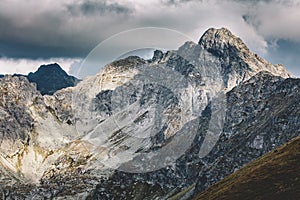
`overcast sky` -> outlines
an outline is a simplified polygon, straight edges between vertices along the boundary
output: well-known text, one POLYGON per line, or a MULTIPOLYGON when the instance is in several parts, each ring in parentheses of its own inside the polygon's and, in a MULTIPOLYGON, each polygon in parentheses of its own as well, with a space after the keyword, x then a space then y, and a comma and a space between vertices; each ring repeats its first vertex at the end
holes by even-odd
POLYGON ((251 50, 257 53, 272 63, 282 63, 295 75, 300 76, 300 1, 296 0, 165 0, 63 0, 59 1, 47 0, 1 0, 0 9, 0 74, 11 73, 21 73, 26 74, 30 71, 34 71, 42 64, 57 62, 67 71, 77 66, 97 44, 111 36, 130 29, 146 27, 156 27, 173 29, 190 37, 196 43, 207 28, 213 27, 217 28, 225 27, 244 40, 251 50))

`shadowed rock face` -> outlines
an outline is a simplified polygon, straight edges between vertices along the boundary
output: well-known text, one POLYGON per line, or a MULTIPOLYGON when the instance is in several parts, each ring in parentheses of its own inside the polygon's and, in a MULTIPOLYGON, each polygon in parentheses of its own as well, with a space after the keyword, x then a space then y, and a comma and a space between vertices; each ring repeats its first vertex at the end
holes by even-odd
MULTIPOLYGON (((84 79, 75 86, 60 90, 51 95, 42 96, 27 82, 20 78, 4 78, 1 91, 18 91, 18 95, 12 92, 16 102, 23 93, 23 89, 17 90, 17 82, 22 82, 29 87, 28 92, 37 94, 27 99, 27 104, 20 105, 23 114, 32 124, 16 137, 16 141, 25 145, 16 147, 18 152, 16 157, 9 152, 1 152, 0 169, 14 174, 15 186, 4 181, 3 194, 10 198, 25 197, 29 198, 38 197, 53 197, 105 199, 159 199, 171 197, 187 187, 185 196, 190 197, 194 191, 201 191, 247 163, 291 139, 299 134, 299 80, 290 78, 292 76, 281 66, 271 64, 249 51, 242 41, 227 30, 228 29, 209 29, 201 38, 198 44, 187 42, 177 50, 165 52, 156 51, 152 60, 144 60, 138 57, 129 57, 109 64, 97 75, 84 79), (203 153, 203 145, 207 151, 213 150, 207 155, 203 153), (23 176, 28 182, 18 181, 23 176), (27 172, 36 171, 33 177, 27 172), (21 189, 15 192, 16 185, 21 189), (9 82, 16 82, 12 87, 9 82), (210 132, 217 129, 218 133, 210 132)), ((11 108, 5 104, 0 106, 3 111, 17 110, 18 106, 14 104, 11 108)), ((43 74, 44 67, 35 73, 43 74)), ((8 122, 4 117, 3 126, 8 122)), ((7 134, 4 127, 3 135, 7 134)))
POLYGON ((36 83, 37 87, 37 88, 41 93, 43 95, 48 94, 46 95, 51 95, 57 91, 64 88, 68 87, 72 87, 76 85, 79 80, 73 76, 69 76, 59 65, 55 63, 56 64, 42 65, 36 72, 32 73, 29 73, 27 77, 30 82, 32 82, 36 83))

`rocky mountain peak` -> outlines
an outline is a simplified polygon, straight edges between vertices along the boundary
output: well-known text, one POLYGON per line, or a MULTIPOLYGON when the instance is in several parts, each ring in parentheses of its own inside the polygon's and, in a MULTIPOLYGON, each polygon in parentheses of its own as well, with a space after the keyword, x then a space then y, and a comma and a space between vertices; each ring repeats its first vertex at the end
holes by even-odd
POLYGON ((54 64, 45 65, 41 65, 37 71, 33 73, 29 73, 27 77, 30 82, 34 82, 37 84, 37 88, 44 96, 44 94, 51 95, 57 91, 63 88, 75 86, 79 80, 73 76, 69 76, 57 63, 52 63, 54 64))
POLYGON ((237 53, 244 52, 249 52, 248 48, 240 38, 232 34, 228 29, 224 28, 217 29, 213 28, 210 28, 203 34, 198 43, 200 45, 205 49, 206 49, 210 52, 218 56, 222 56, 224 54, 224 50, 231 50, 237 53))
POLYGON ((164 54, 161 50, 155 50, 154 53, 152 60, 152 62, 157 62, 161 60, 163 58, 164 54))
POLYGON ((238 80, 237 81, 237 77, 241 77, 241 81, 246 81, 252 76, 261 71, 267 71, 276 76, 280 76, 284 78, 293 77, 282 65, 273 65, 251 51, 249 49, 241 39, 233 34, 228 29, 224 28, 217 29, 211 28, 206 31, 198 42, 198 46, 200 46, 200 50, 207 51, 212 56, 219 60, 226 79, 229 81, 225 80, 225 85, 230 88, 232 88, 238 80))
POLYGON ((42 65, 40 66, 37 71, 33 73, 34 72, 30 72, 28 75, 28 77, 31 77, 41 75, 46 76, 44 75, 51 76, 53 75, 58 76, 56 75, 63 76, 68 76, 68 74, 56 63, 52 63, 54 64, 42 65))
POLYGON ((106 68, 119 68, 119 70, 124 70, 129 68, 127 67, 131 68, 133 67, 133 68, 137 66, 137 65, 144 64, 146 61, 143 59, 137 56, 130 56, 128 57, 123 59, 117 60, 107 65, 106 68))

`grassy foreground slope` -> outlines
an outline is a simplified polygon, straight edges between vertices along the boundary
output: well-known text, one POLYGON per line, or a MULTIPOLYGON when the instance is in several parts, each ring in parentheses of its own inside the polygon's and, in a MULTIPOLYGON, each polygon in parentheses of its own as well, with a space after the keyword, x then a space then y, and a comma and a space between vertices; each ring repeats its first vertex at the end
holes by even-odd
POLYGON ((231 199, 229 200, 240 199, 300 199, 300 138, 299 136, 286 144, 273 151, 246 165, 246 166, 232 174, 216 184, 212 186, 205 191, 196 196, 196 200, 209 199, 231 199))

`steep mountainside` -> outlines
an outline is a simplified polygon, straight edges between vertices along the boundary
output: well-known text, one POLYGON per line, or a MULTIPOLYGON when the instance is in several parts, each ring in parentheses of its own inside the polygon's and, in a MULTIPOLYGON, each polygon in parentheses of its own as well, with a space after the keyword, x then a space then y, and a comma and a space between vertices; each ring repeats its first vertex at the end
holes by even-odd
POLYGON ((232 174, 216 184, 210 187, 205 191, 197 196, 196 199, 226 199, 230 200, 239 199, 300 199, 300 173, 299 169, 300 163, 300 137, 297 138, 277 149, 246 165, 246 166, 232 174))
MULTIPOLYGON (((299 88, 300 80, 296 79, 284 79, 270 75, 269 73, 261 72, 246 82, 235 88, 226 95, 227 101, 226 118, 223 130, 218 141, 210 153, 202 159, 199 155, 200 150, 204 142, 209 126, 209 120, 211 117, 211 112, 209 107, 203 112, 199 124, 200 126, 193 142, 187 152, 177 160, 175 165, 151 173, 143 174, 128 174, 120 172, 116 173, 109 181, 109 185, 99 184, 93 197, 99 199, 118 198, 124 190, 121 185, 130 185, 126 189, 130 191, 142 190, 154 192, 160 186, 166 191, 165 196, 170 197, 180 191, 174 188, 190 188, 190 193, 185 194, 190 197, 194 191, 197 193, 205 189, 246 164, 256 158, 266 153, 279 145, 281 145, 300 134, 300 127, 299 118, 300 114, 299 99, 299 88), (132 189, 132 183, 144 185, 142 188, 132 189), (189 187, 195 183, 197 179, 195 189, 189 187), (281 104, 285 102, 284 106, 281 104)), ((146 195, 139 198, 146 198, 149 193, 145 193, 146 195)), ((130 198, 125 195, 121 198, 130 198)))
POLYGON ((79 80, 73 76, 69 76, 58 64, 54 63, 55 64, 44 65, 40 66, 38 70, 37 71, 33 73, 29 73, 27 77, 30 82, 33 82, 37 84, 37 88, 41 93, 43 95, 47 94, 50 95, 63 88, 75 86, 79 80))
POLYGON ((199 43, 187 42, 177 50, 165 52, 155 51, 152 60, 144 60, 138 57, 130 57, 116 61, 105 66, 97 75, 84 79, 75 86, 60 90, 50 96, 46 95, 42 96, 25 78, 8 76, 0 79, 1 111, 1 154, 0 170, 4 172, 0 177, 2 195, 8 198, 52 198, 57 197, 86 199, 167 199, 183 191, 182 199, 188 198, 210 186, 254 159, 299 135, 299 80, 294 78, 280 65, 272 65, 249 50, 242 41, 226 29, 209 29, 201 38, 199 43))
POLYGON ((200 178, 197 184, 197 191, 201 191, 222 178, 238 169, 242 166, 254 159, 266 153, 279 145, 283 144, 293 138, 300 134, 300 127, 299 118, 300 114, 299 99, 299 95, 300 79, 283 79, 279 77, 275 77, 267 73, 260 73, 252 78, 244 84, 238 86, 228 93, 228 101, 227 120, 223 131, 217 144, 205 160, 213 163, 213 166, 199 172, 200 178))

